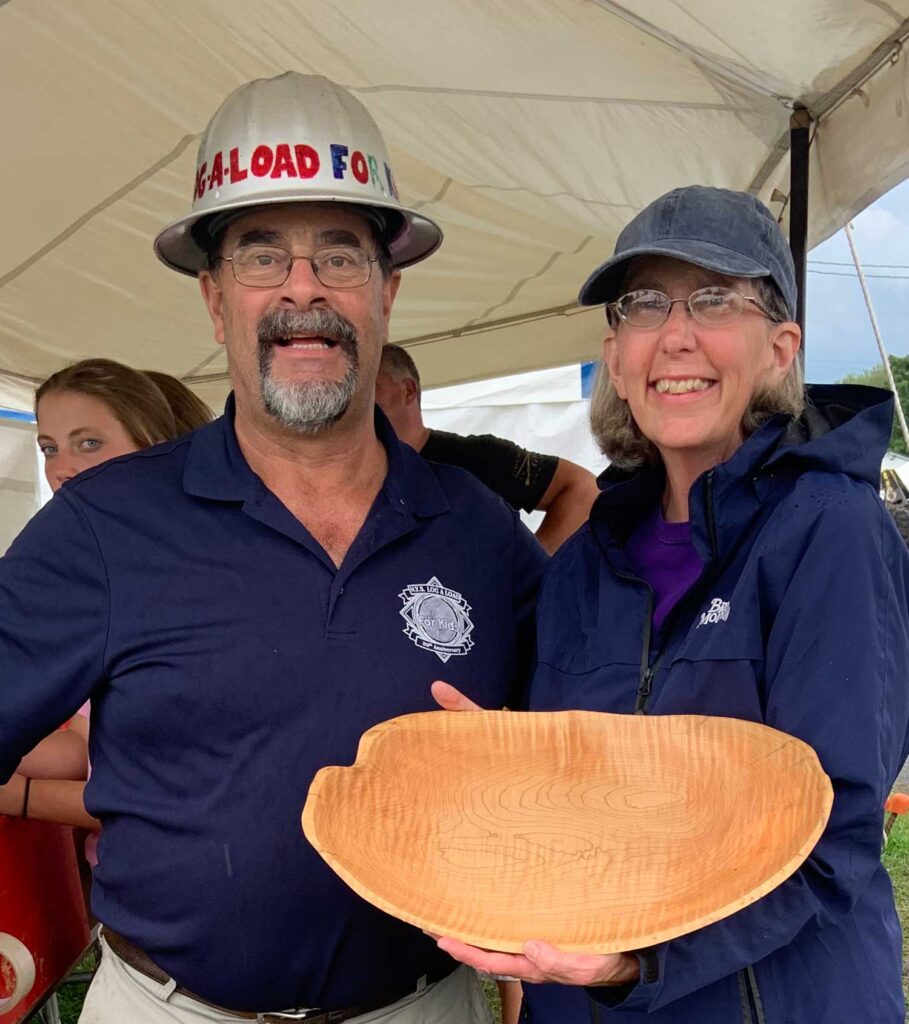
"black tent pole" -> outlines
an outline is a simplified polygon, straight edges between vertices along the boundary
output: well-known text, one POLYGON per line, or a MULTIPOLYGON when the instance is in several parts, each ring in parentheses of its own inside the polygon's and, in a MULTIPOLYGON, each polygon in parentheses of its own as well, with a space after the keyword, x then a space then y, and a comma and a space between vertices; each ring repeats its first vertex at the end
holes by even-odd
POLYGON ((803 331, 803 339, 800 357, 804 363, 805 297, 807 258, 808 206, 809 186, 809 136, 811 116, 805 107, 796 105, 790 118, 790 189, 789 212, 790 246, 795 265, 797 292, 796 319, 803 331))

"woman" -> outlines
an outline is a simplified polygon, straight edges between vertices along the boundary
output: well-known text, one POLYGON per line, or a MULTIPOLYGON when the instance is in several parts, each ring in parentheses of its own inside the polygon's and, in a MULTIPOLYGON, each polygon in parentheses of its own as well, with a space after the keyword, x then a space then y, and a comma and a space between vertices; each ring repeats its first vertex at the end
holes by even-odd
MULTIPOLYGON (((86 359, 54 374, 37 389, 35 403, 39 446, 44 456, 46 478, 54 493, 72 476, 117 456, 128 454, 174 437, 209 421, 212 415, 204 405, 200 409, 191 403, 200 401, 173 377, 166 393, 150 375, 107 359, 86 359), (176 416, 182 417, 179 429, 176 416)), ((0 788, 0 814, 35 818, 96 830, 100 824, 85 811, 82 797, 87 769, 87 707, 64 728, 45 738, 23 759, 12 781, 0 788)), ((90 859, 93 855, 93 843, 86 849, 90 859)))
POLYGON ((54 492, 67 480, 86 469, 120 455, 128 454, 176 436, 174 416, 163 392, 142 372, 107 359, 86 359, 55 373, 36 389, 35 410, 38 426, 38 444, 45 458, 45 474, 54 492))
MULTIPOLYGON (((592 1020, 692 1024, 734 1021, 841 1024, 903 1022, 900 929, 888 877, 880 862, 882 806, 907 751, 909 640, 909 557, 877 494, 880 461, 891 433, 891 396, 874 388, 809 387, 805 405, 797 355, 801 333, 792 319, 796 295, 790 249, 771 215, 754 197, 739 193, 689 186, 651 203, 619 236, 615 254, 581 288, 581 303, 605 303, 608 317, 603 374, 590 411, 594 433, 611 461, 589 521, 553 558, 540 596, 537 668, 529 697, 533 709, 580 708, 625 713, 704 713, 764 722, 812 744, 834 785, 834 807, 826 830, 802 869, 766 897, 725 920, 651 949, 606 956, 566 955, 541 942, 528 942, 522 955, 490 954, 444 938, 440 946, 481 969, 521 977, 525 983, 525 1020, 563 1024, 592 1020)), ((439 692, 445 706, 459 706, 451 693, 439 692)))
POLYGON ((201 399, 176 377, 159 371, 145 370, 144 372, 160 390, 167 401, 175 420, 177 436, 193 431, 213 420, 213 413, 201 399))

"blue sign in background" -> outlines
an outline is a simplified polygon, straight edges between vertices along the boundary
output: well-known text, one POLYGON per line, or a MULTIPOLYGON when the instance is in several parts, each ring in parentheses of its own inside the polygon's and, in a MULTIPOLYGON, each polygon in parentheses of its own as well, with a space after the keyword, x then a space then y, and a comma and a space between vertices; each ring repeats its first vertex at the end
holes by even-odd
POLYGON ((581 397, 588 400, 591 396, 595 377, 599 362, 588 362, 580 364, 581 384, 581 397))
POLYGON ((33 414, 28 412, 24 412, 0 408, 0 419, 19 421, 29 423, 34 423, 35 421, 33 414))

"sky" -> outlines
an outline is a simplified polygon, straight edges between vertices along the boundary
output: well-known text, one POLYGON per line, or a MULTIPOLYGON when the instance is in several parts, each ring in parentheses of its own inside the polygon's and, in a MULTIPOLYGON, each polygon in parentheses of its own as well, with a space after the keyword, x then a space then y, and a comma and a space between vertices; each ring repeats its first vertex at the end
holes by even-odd
MULTIPOLYGON (((816 383, 833 383, 850 373, 860 372, 880 364, 880 357, 845 233, 841 231, 809 252, 806 321, 806 379, 816 383)), ((909 181, 904 181, 856 217, 853 222, 854 238, 886 349, 893 355, 909 355, 909 181)))

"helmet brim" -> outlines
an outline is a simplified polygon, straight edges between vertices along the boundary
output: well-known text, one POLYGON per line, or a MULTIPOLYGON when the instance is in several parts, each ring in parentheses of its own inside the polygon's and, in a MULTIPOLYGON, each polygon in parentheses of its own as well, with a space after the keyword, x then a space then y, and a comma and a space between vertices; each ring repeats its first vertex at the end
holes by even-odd
POLYGON ((309 194, 301 196, 297 193, 263 195, 257 196, 212 210, 187 215, 166 226, 154 239, 154 250, 159 259, 170 268, 189 276, 197 276, 206 264, 207 252, 198 239, 203 222, 229 211, 238 211, 277 204, 319 202, 371 209, 397 215, 391 219, 400 225, 400 229, 384 241, 394 267, 400 269, 416 264, 429 256, 439 248, 443 239, 441 228, 429 218, 393 203, 383 204, 373 199, 359 201, 348 196, 309 194))

